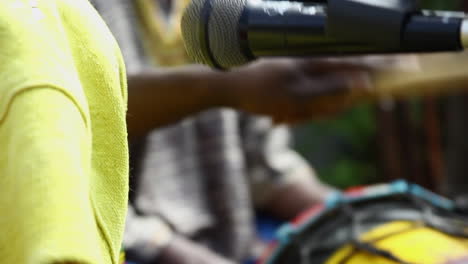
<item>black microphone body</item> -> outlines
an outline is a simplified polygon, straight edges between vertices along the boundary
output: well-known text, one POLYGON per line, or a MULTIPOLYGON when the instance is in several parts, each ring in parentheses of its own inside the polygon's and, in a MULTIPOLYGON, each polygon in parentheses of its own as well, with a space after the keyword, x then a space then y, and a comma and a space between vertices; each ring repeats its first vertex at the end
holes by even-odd
MULTIPOLYGON (((193 2, 199 1, 198 14, 184 15, 182 27, 188 53, 197 61, 219 68, 227 68, 238 66, 260 57, 283 56, 334 56, 364 54, 408 53, 450 51, 463 50, 462 29, 464 22, 464 14, 459 12, 443 12, 419 11, 415 8, 401 12, 397 9, 370 6, 368 11, 362 11, 366 15, 365 19, 359 17, 360 3, 353 6, 353 2, 362 0, 329 0, 329 6, 335 1, 351 3, 348 13, 344 4, 336 5, 335 10, 340 7, 338 11, 329 10, 328 5, 306 2, 247 0, 193 0, 193 2), (378 25, 383 21, 390 21, 390 25, 378 25), (343 15, 353 13, 355 17, 343 15), (377 21, 373 23, 363 23, 367 21, 377 21), (189 24, 186 17, 191 16, 189 24)), ((190 13, 190 6, 186 12, 190 13)))
POLYGON ((402 31, 402 36, 400 44, 393 47, 389 45, 372 43, 344 41, 330 37, 327 33, 327 16, 325 6, 313 4, 308 5, 300 2, 276 1, 248 1, 239 22, 239 33, 242 37, 240 44, 247 54, 251 54, 255 57, 270 56, 313 55, 333 55, 365 53, 425 52, 461 50, 460 37, 460 26, 463 19, 456 17, 447 17, 416 15, 410 16, 402 31), (251 3, 254 2, 260 2, 259 6, 251 3), (283 4, 287 9, 278 8, 283 4))

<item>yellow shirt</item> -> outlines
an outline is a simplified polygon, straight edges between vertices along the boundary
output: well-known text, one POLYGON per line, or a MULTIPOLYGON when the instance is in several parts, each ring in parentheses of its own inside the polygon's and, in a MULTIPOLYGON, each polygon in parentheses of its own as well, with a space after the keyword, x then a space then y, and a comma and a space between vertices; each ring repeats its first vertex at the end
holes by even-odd
POLYGON ((115 40, 92 6, 85 0, 0 0, 0 262, 18 264, 54 263, 60 261, 75 261, 92 264, 118 263, 127 204, 128 180, 128 155, 125 119, 126 103, 126 82, 123 61, 115 40))

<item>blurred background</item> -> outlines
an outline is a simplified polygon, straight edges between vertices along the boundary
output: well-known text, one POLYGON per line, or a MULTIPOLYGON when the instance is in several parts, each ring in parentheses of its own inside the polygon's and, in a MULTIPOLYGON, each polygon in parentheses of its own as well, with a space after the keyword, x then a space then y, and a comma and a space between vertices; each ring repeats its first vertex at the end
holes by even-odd
MULTIPOLYGON (((468 163, 464 160, 468 155, 468 144, 464 139, 468 134, 468 96, 461 94, 456 96, 437 98, 420 98, 402 101, 385 101, 377 105, 361 105, 330 120, 318 121, 300 126, 295 129, 295 148, 314 165, 323 181, 339 187, 345 188, 350 186, 382 182, 398 178, 404 178, 424 186, 430 189, 450 196, 460 193, 468 187, 468 181, 464 180, 465 174, 468 169, 468 163)), ((421 0, 422 7, 426 9, 453 10, 468 10, 468 0, 421 0)))

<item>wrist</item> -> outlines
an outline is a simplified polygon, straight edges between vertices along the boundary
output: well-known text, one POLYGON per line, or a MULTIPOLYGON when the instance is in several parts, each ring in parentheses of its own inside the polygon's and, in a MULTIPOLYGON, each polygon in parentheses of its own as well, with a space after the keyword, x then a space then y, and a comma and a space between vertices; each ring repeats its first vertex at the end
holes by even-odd
POLYGON ((212 71, 201 77, 204 78, 205 82, 201 82, 204 86, 200 89, 203 89, 207 99, 210 108, 215 107, 221 107, 238 108, 239 102, 240 102, 238 90, 239 86, 239 77, 237 72, 226 72, 214 70, 210 70, 212 71))
POLYGON ((251 99, 253 95, 248 91, 251 91, 252 85, 250 74, 248 71, 243 70, 243 68, 239 68, 227 72, 223 72, 223 89, 225 93, 224 96, 225 96, 224 100, 225 106, 239 110, 245 110, 245 104, 251 99))

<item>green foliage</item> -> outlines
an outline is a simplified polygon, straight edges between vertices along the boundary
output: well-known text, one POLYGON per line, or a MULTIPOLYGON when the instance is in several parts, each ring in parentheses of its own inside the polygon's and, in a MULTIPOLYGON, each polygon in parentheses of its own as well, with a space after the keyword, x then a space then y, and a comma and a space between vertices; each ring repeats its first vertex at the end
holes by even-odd
POLYGON ((376 130, 374 113, 371 105, 361 105, 333 119, 312 122, 302 126, 296 130, 296 149, 303 155, 313 164, 322 180, 335 186, 342 188, 360 184, 375 182, 378 178, 376 176, 377 170, 376 166, 377 162, 375 139, 376 130))

